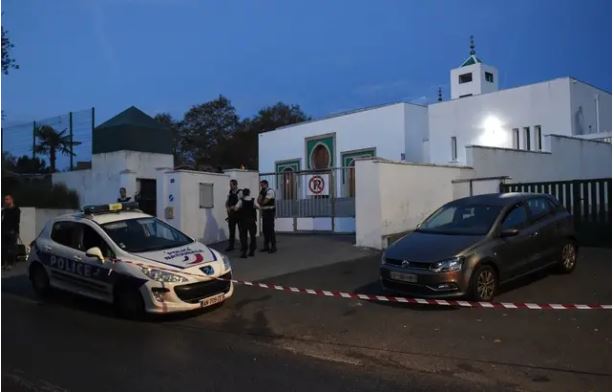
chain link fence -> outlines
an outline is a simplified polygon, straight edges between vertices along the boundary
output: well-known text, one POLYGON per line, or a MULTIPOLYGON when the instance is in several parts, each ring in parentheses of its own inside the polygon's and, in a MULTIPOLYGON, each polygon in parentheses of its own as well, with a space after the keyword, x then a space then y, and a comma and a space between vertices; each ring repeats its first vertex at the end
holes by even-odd
POLYGON ((63 171, 87 168, 90 166, 92 147, 92 136, 95 120, 95 108, 72 112, 48 118, 35 120, 28 122, 2 124, 2 153, 6 156, 11 156, 17 159, 23 156, 30 158, 40 158, 49 166, 49 154, 40 154, 35 152, 35 147, 41 142, 36 136, 36 127, 47 126, 52 127, 56 132, 69 136, 75 144, 72 148, 73 155, 57 151, 56 166, 56 171, 63 171))

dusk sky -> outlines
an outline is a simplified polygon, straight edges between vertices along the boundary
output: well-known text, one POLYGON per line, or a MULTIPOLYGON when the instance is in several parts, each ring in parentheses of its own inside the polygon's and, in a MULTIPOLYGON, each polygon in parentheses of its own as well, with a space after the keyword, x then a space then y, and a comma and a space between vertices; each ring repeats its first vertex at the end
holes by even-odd
POLYGON ((97 124, 133 104, 148 113, 169 112, 178 119, 192 106, 225 94, 232 101, 241 116, 253 115, 261 107, 280 101, 300 105, 307 114, 316 117, 335 112, 394 101, 425 103, 435 101, 439 85, 449 94, 449 69, 459 66, 468 54, 468 36, 474 34, 479 58, 499 69, 501 89, 570 75, 611 92, 611 4, 610 0, 570 1, 369 1, 244 1, 158 0, 60 0, 56 1, 4 0, 2 22, 15 46, 12 54, 21 68, 2 78, 2 105, 6 123, 27 121, 96 106, 97 124))

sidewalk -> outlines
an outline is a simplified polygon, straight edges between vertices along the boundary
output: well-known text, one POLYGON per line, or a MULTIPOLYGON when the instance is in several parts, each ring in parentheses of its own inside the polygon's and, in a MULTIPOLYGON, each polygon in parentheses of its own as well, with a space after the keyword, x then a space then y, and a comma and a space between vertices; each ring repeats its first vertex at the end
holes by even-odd
MULTIPOLYGON (((376 255, 380 252, 370 249, 353 246, 354 235, 296 234, 277 234, 277 246, 278 250, 275 254, 264 253, 257 250, 255 256, 244 259, 240 259, 239 242, 235 242, 235 251, 225 252, 227 241, 210 246, 230 257, 233 270, 233 277, 242 280, 262 280, 277 276, 356 259, 376 255)), ((258 237, 258 249, 262 248, 262 237, 258 237)))
MULTIPOLYGON (((380 252, 370 249, 353 246, 353 236, 345 235, 297 234, 289 235, 277 234, 278 250, 275 254, 264 253, 259 251, 262 246, 262 238, 258 237, 258 246, 255 256, 244 259, 240 259, 240 244, 237 239, 235 251, 225 252, 227 241, 210 246, 230 257, 233 270, 233 276, 238 279, 245 280, 260 280, 319 267, 375 255, 380 252)), ((1 275, 3 279, 26 274, 26 262, 19 262, 9 271, 2 270, 1 275)))
POLYGON ((25 261, 21 261, 14 264, 12 268, 9 270, 1 270, 1 277, 2 279, 9 278, 22 275, 27 275, 27 264, 25 261))

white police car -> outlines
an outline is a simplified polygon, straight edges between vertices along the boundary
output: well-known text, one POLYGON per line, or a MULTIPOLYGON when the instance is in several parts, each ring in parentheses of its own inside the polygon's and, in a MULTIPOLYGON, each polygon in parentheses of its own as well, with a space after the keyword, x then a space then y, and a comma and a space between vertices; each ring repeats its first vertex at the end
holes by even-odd
POLYGON ((220 253, 198 242, 158 219, 139 211, 137 203, 117 203, 108 205, 84 207, 83 213, 61 216, 50 221, 32 244, 28 259, 30 280, 36 293, 43 296, 52 287, 76 293, 115 304, 120 314, 129 317, 137 317, 144 312, 155 313, 164 313, 193 310, 219 303, 233 295, 230 260, 220 253))

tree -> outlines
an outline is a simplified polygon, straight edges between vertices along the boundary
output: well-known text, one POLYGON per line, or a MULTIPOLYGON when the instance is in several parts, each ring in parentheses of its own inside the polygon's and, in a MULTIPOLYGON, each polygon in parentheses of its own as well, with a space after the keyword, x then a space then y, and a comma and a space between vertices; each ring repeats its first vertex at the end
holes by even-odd
POLYGON ((38 142, 35 146, 34 151, 36 153, 44 154, 49 156, 50 169, 51 173, 56 171, 56 165, 57 153, 74 156, 73 147, 82 143, 75 141, 71 141, 71 137, 66 133, 66 129, 58 133, 53 127, 46 125, 36 127, 35 136, 38 142))
POLYGON ((274 105, 263 108, 258 113, 251 121, 251 126, 256 129, 260 133, 270 131, 279 127, 296 123, 310 120, 310 117, 308 116, 301 110, 299 105, 289 105, 279 102, 274 105))
POLYGON ((279 102, 277 104, 263 108, 252 118, 242 121, 239 131, 234 134, 219 147, 218 152, 224 157, 225 167, 239 167, 244 166, 251 169, 258 169, 258 134, 276 129, 283 126, 305 121, 307 121, 311 118, 303 112, 298 105, 289 105, 279 102))
POLYGON ((8 35, 8 31, 2 27, 1 30, 2 50, 1 48, 2 54, 2 71, 5 75, 9 73, 9 69, 19 69, 19 65, 17 65, 14 59, 10 55, 10 51, 15 45, 10 42, 8 35))
POLYGON ((182 123, 174 120, 169 113, 159 113, 154 116, 155 120, 167 127, 172 131, 172 153, 174 157, 175 165, 179 166, 185 163, 185 159, 182 148, 182 123))
POLYGON ((33 158, 26 155, 25 154, 17 159, 14 170, 18 173, 29 173, 27 174, 44 173, 48 170, 45 160, 35 157, 33 158))
POLYGON ((198 168, 213 167, 219 167, 223 165, 223 158, 216 151, 220 145, 222 143, 238 130, 239 124, 239 118, 234 107, 228 99, 221 95, 217 99, 192 107, 185 115, 181 125, 181 134, 182 138, 181 147, 187 161, 198 168))

